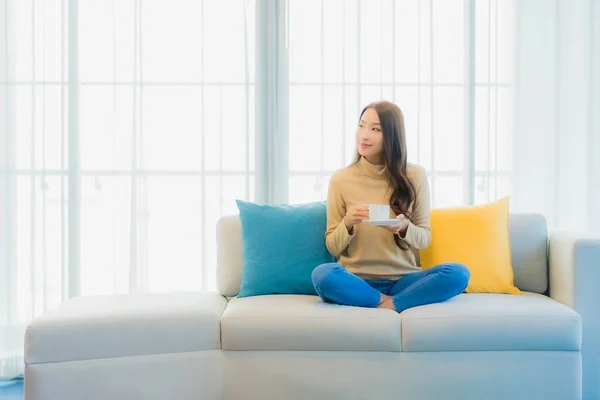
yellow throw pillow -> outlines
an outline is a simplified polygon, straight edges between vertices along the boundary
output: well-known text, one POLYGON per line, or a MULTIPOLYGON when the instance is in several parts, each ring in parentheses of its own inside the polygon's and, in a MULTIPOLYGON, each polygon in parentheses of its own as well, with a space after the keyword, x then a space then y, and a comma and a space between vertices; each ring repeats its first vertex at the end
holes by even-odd
POLYGON ((514 286, 514 272, 512 267, 509 232, 509 197, 484 205, 464 207, 431 209, 431 218, 432 239, 430 247, 420 252, 421 265, 424 270, 446 262, 456 262, 464 264, 469 270, 471 275, 469 284, 466 289, 466 293, 491 293, 520 294, 520 290, 514 286))

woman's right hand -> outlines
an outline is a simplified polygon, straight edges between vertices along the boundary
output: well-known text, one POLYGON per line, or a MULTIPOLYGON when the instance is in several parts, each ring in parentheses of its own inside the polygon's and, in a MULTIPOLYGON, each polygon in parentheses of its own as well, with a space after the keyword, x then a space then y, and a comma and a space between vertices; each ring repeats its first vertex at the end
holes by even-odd
POLYGON ((348 209, 343 221, 349 232, 351 231, 355 224, 361 223, 363 221, 369 219, 369 210, 368 206, 364 205, 365 206, 355 206, 348 209))

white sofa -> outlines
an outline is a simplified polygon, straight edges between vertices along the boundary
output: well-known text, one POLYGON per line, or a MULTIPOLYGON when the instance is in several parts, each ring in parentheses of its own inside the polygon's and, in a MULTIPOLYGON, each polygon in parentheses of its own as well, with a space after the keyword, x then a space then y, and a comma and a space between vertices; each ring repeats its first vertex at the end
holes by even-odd
POLYGON ((516 284, 524 291, 523 295, 464 294, 445 303, 416 307, 399 314, 389 310, 356 308, 325 304, 316 296, 278 295, 237 298, 242 270, 242 246, 239 217, 224 217, 218 223, 218 293, 145 294, 75 298, 33 321, 26 332, 25 398, 29 400, 70 399, 100 400, 111 399, 392 399, 396 398, 425 400, 456 399, 599 400, 600 356, 600 242, 562 233, 547 234, 545 219, 537 215, 511 215, 511 242, 516 284))

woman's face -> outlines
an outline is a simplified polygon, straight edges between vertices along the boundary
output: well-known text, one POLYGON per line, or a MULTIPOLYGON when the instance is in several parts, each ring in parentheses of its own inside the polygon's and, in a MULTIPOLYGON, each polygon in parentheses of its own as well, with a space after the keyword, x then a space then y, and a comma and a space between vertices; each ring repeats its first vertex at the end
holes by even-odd
POLYGON ((378 115, 374 108, 370 108, 365 111, 360 120, 357 128, 356 135, 357 149, 360 155, 364 157, 373 164, 381 164, 381 162, 383 151, 383 134, 378 115))

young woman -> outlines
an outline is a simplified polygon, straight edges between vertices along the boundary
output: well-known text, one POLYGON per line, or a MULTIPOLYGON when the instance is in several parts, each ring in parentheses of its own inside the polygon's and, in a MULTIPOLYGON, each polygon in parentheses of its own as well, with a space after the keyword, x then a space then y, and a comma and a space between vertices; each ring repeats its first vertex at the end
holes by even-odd
POLYGON ((311 274, 316 291, 324 301, 352 306, 388 308, 400 312, 408 308, 447 300, 463 292, 467 286, 470 276, 468 269, 464 265, 453 263, 443 264, 424 271, 417 264, 414 251, 428 247, 431 241, 429 188, 426 172, 421 166, 407 163, 407 150, 404 120, 401 110, 391 102, 378 102, 366 106, 362 111, 356 133, 357 154, 353 164, 336 172, 331 178, 328 192, 326 244, 329 251, 340 262, 320 265, 311 274), (397 225, 381 227, 361 222, 370 218, 367 204, 390 204, 390 219, 398 219, 397 225))

